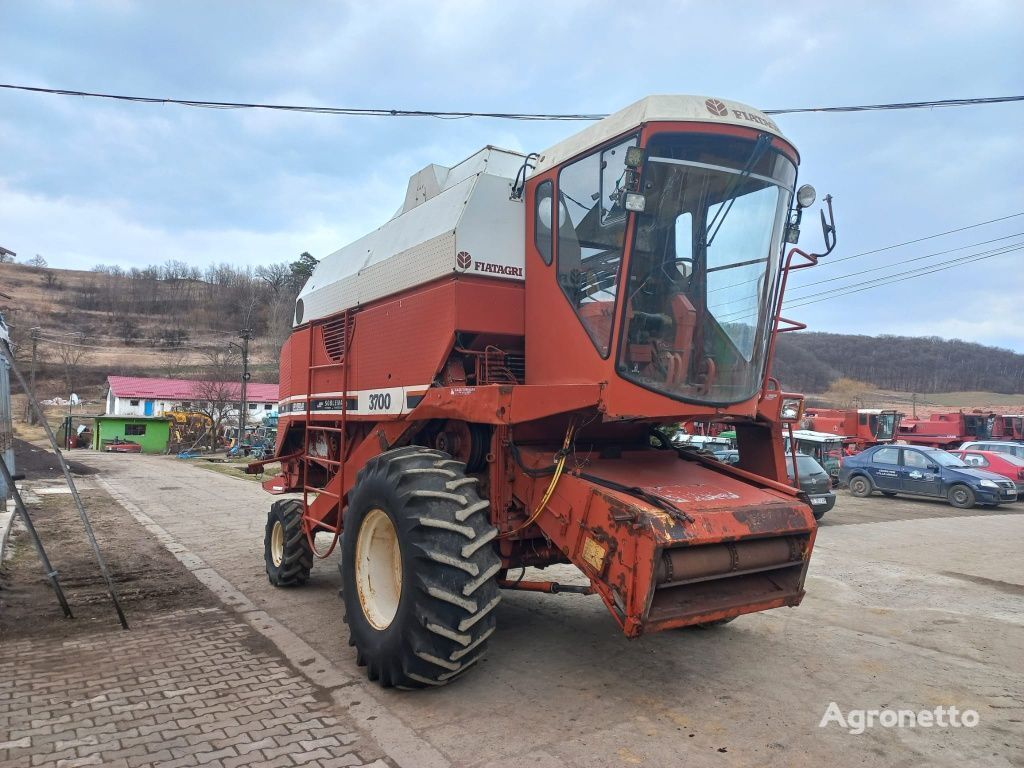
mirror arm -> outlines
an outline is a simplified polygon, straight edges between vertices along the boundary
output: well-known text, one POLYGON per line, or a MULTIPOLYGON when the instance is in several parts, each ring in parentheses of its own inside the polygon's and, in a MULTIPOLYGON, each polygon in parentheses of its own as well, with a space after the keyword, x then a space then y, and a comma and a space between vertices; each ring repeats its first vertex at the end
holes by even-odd
POLYGON ((815 254, 816 258, 821 258, 830 254, 835 247, 837 240, 832 203, 832 195, 826 195, 825 200, 828 210, 828 219, 826 220, 824 209, 820 210, 820 216, 822 228, 826 249, 823 254, 815 254))

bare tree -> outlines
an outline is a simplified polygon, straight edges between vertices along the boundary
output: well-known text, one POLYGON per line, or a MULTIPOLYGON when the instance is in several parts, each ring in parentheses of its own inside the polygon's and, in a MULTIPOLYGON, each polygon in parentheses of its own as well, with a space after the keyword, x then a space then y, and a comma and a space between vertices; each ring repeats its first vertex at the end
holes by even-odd
POLYGON ((45 258, 38 254, 35 255, 35 256, 26 260, 25 264, 29 266, 40 268, 44 268, 47 266, 47 262, 45 258))
POLYGON ((49 340, 47 344, 60 365, 67 395, 73 392, 82 368, 88 363, 92 355, 92 351, 86 344, 86 336, 80 332, 71 335, 60 337, 62 340, 49 340))
POLYGON ((278 263, 259 267, 256 271, 257 276, 267 284, 271 289, 275 297, 279 295, 283 289, 289 287, 292 280, 292 271, 289 263, 278 263))
POLYGON ((126 346, 131 346, 135 340, 141 337, 141 332, 138 324, 131 316, 126 316, 121 318, 118 324, 118 333, 126 346))
POLYGON ((207 352, 203 375, 203 379, 195 382, 193 388, 194 400, 192 404, 193 410, 202 413, 208 417, 212 424, 212 432, 209 445, 211 449, 216 447, 216 437, 231 413, 238 408, 240 399, 240 382, 236 380, 239 364, 231 348, 227 350, 213 349, 207 352))
POLYGON ((161 373, 168 378, 176 378, 181 376, 186 367, 189 354, 186 350, 171 350, 161 355, 162 362, 160 368, 161 373))

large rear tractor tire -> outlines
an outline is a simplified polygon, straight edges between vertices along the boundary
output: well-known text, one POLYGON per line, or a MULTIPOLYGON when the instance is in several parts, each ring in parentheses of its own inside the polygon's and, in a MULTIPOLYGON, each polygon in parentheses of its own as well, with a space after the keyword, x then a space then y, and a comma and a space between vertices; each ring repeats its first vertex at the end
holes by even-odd
POLYGON ((302 501, 298 499, 288 499, 275 502, 271 507, 266 525, 264 542, 266 570, 270 583, 279 587, 299 586, 307 582, 313 563, 313 555, 301 524, 303 509, 302 501))
POLYGON ((970 509, 974 507, 976 503, 976 498, 972 489, 965 485, 959 484, 952 486, 949 490, 947 496, 948 502, 953 506, 960 509, 970 509))
POLYGON ((414 446, 388 451, 370 460, 360 472, 350 496, 343 533, 341 562, 342 592, 351 644, 356 648, 358 665, 367 667, 368 677, 386 687, 420 688, 446 684, 462 674, 485 655, 487 640, 496 628, 494 610, 500 600, 496 576, 501 564, 491 545, 497 534, 488 516, 489 502, 478 495, 475 478, 466 476, 464 464, 437 450, 414 446))

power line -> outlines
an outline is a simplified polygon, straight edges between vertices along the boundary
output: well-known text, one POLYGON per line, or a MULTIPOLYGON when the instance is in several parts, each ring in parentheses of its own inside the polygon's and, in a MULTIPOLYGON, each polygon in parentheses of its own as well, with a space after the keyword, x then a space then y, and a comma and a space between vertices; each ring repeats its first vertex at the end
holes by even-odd
MULTIPOLYGON (((901 265, 955 252, 962 250, 992 243, 1018 236, 1024 235, 1024 231, 989 240, 968 244, 945 250, 903 260, 898 264, 901 265)), ((893 268, 894 264, 887 264, 879 267, 864 269, 857 272, 845 274, 803 284, 794 288, 798 291, 814 286, 862 276, 868 273, 893 268)))
MULTIPOLYGON (((984 260, 1016 251, 1024 250, 1024 245, 1016 245, 977 255, 967 260, 958 260, 954 263, 950 263, 943 266, 938 266, 919 273, 893 279, 886 279, 878 284, 849 289, 845 289, 841 295, 848 295, 885 286, 894 283, 909 280, 943 271, 975 262, 984 260)), ((804 297, 807 301, 801 300, 798 304, 787 305, 787 310, 837 298, 837 296, 826 296, 822 294, 816 294, 821 298, 804 297)))
MULTIPOLYGON (((1014 243, 997 248, 970 254, 953 259, 875 278, 860 286, 844 286, 817 292, 797 298, 797 304, 784 303, 786 310, 824 301, 838 299, 848 295, 924 276, 1024 249, 1024 243, 1014 243)), ((717 317, 719 321, 736 322, 755 315, 760 309, 759 305, 754 311, 736 310, 717 317)))
POLYGON ((819 265, 830 265, 869 255, 910 245, 979 227, 1017 217, 1024 216, 1024 211, 1004 216, 919 238, 862 252, 848 256, 832 259, 831 258, 819 263, 819 265))
MULTIPOLYGON (((1018 217, 1024 216, 1024 211, 1004 216, 917 238, 912 240, 885 246, 839 258, 828 258, 817 263, 816 269, 842 262, 895 249, 914 244, 1018 217)), ((754 278, 709 289, 708 294, 714 293, 755 282, 761 280, 761 274, 754 278)), ((1005 238, 998 238, 994 240, 981 242, 931 254, 931 256, 939 255, 968 247, 972 247, 1005 238)), ((804 284, 802 287, 832 280, 842 279, 847 276, 839 276, 814 283, 804 284)), ((906 260, 904 263, 922 259, 927 257, 924 256, 906 260)), ((877 271, 881 267, 863 271, 877 271)))
MULTIPOLYGON (((245 102, 215 101, 141 96, 8 84, 0 84, 0 88, 52 95, 74 96, 140 103, 174 105, 212 109, 256 109, 350 116, 393 117, 427 117, 443 119, 486 118, 533 121, 595 121, 607 117, 607 113, 534 113, 422 110, 390 108, 333 107, 245 102)), ((805 107, 761 110, 764 114, 837 113, 961 107, 1024 101, 1024 96, 999 96, 995 97, 963 98, 912 102, 842 106, 805 107)))

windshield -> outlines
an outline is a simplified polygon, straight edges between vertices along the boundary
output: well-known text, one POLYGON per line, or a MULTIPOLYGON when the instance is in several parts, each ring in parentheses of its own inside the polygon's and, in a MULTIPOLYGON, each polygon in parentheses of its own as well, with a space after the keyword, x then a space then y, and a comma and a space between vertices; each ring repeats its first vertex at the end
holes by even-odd
POLYGON ((883 413, 871 416, 870 421, 875 439, 880 440, 887 440, 893 437, 895 425, 895 413, 889 412, 883 412, 883 413))
POLYGON ((928 454, 929 458, 941 466, 956 468, 964 468, 969 466, 961 459, 953 454, 942 451, 936 451, 928 454))
POLYGON ((681 399, 698 402, 733 403, 750 398, 760 386, 770 333, 768 314, 774 293, 784 227, 796 174, 795 166, 767 143, 732 138, 671 134, 652 138, 641 183, 646 199, 645 213, 638 214, 630 264, 619 368, 621 374, 643 385, 681 399))
POLYGON ((965 433, 979 439, 985 439, 991 437, 993 423, 995 418, 981 415, 964 415, 964 419, 965 433))

